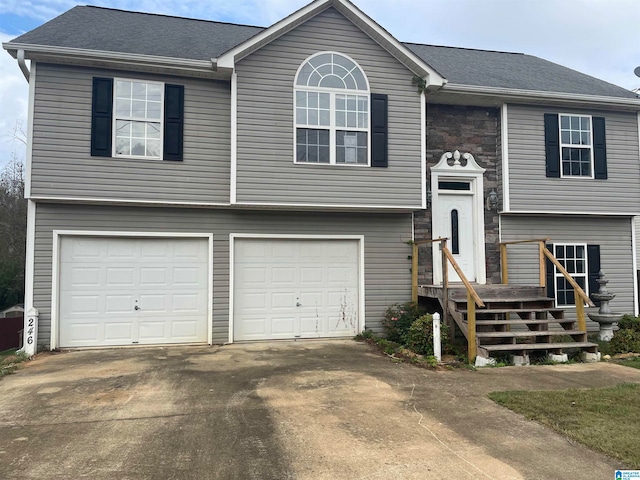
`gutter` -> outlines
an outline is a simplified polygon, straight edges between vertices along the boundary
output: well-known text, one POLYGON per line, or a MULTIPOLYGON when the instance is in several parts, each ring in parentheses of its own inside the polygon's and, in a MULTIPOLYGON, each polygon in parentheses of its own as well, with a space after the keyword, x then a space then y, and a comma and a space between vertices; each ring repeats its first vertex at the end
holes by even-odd
POLYGON ((546 101, 552 100, 564 103, 592 104, 615 107, 627 107, 634 110, 640 110, 640 98, 629 98, 569 93, 540 91, 499 87, 491 87, 448 83, 442 87, 440 91, 449 93, 473 95, 482 95, 498 97, 503 99, 529 101, 533 99, 546 101))
MULTIPOLYGON (((183 72, 204 74, 212 76, 216 74, 214 66, 210 60, 185 59, 179 58, 137 54, 66 47, 41 45, 22 44, 9 42, 1 46, 20 62, 20 56, 23 60, 26 58, 40 60, 44 57, 48 59, 67 60, 78 60, 110 63, 128 66, 164 68, 183 72)), ((28 75, 20 65, 24 75, 28 75)))

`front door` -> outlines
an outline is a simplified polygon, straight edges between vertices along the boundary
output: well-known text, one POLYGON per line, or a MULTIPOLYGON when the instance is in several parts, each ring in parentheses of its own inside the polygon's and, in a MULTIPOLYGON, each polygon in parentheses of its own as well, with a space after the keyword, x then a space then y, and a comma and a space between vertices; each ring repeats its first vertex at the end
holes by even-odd
MULTIPOLYGON (((468 280, 476 281, 476 268, 474 240, 475 236, 474 228, 473 199, 471 192, 463 193, 456 191, 440 190, 438 199, 440 206, 439 213, 440 217, 438 223, 441 228, 438 236, 448 238, 447 245, 455 260, 468 280)), ((462 281, 449 262, 448 273, 449 280, 453 282, 462 281)))
MULTIPOLYGON (((483 177, 485 169, 479 166, 470 153, 461 154, 457 150, 453 152, 446 152, 442 155, 439 163, 431 168, 432 216, 432 239, 447 238, 447 247, 464 275, 469 281, 486 284, 484 224, 484 190, 483 177)), ((433 281, 435 285, 441 284, 443 280, 442 260, 438 242, 433 242, 433 281)), ((447 261, 448 280, 452 282, 460 282, 461 278, 447 261)))

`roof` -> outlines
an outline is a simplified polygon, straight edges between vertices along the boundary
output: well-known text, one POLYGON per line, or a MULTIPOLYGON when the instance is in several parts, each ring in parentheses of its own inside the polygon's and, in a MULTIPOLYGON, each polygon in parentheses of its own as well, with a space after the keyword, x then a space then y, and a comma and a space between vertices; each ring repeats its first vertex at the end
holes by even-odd
MULTIPOLYGON (((162 15, 135 12, 91 6, 78 6, 4 45, 7 50, 13 44, 42 45, 195 60, 209 60, 219 56, 263 31, 263 27, 251 26, 162 15)), ((516 53, 405 43, 407 47, 452 84, 610 97, 637 99, 637 95, 630 91, 604 81, 534 56, 516 53)))

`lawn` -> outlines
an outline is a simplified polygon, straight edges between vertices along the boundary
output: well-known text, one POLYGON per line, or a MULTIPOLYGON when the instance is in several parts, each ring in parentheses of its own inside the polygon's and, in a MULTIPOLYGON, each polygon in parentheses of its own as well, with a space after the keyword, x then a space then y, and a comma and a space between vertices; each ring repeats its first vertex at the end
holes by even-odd
POLYGON ((620 460, 629 468, 636 469, 640 468, 640 448, 638 448, 638 432, 640 432, 640 384, 623 383, 615 387, 594 389, 575 389, 559 391, 511 391, 490 393, 489 397, 496 402, 518 413, 523 414, 526 418, 537 421, 593 449, 620 460))
POLYGON ((18 364, 26 360, 28 358, 23 354, 16 354, 16 349, 12 349, 0 352, 0 378, 5 375, 12 373, 16 369, 18 364))
POLYGON ((640 369, 640 357, 630 357, 632 358, 620 359, 614 359, 613 361, 618 364, 621 365, 638 369, 640 369))

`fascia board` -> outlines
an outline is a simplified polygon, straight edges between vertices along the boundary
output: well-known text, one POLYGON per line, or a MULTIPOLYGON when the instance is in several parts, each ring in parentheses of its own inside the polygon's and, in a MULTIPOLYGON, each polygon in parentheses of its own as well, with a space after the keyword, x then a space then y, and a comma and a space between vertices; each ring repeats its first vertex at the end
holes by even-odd
POLYGON ((640 98, 635 99, 570 93, 527 90, 498 87, 491 87, 448 83, 441 90, 442 93, 453 93, 460 94, 494 96, 512 102, 516 101, 525 102, 528 100, 546 100, 568 104, 578 104, 584 106, 587 104, 630 109, 633 110, 640 110, 640 98))
POLYGON ((135 54, 120 52, 82 49, 76 48, 44 45, 20 44, 9 42, 1 45, 16 59, 18 50, 24 50, 26 58, 34 60, 50 59, 60 61, 71 60, 93 62, 98 61, 122 66, 147 67, 161 67, 176 71, 207 73, 211 75, 215 74, 214 66, 210 60, 183 59, 179 58, 135 54))

